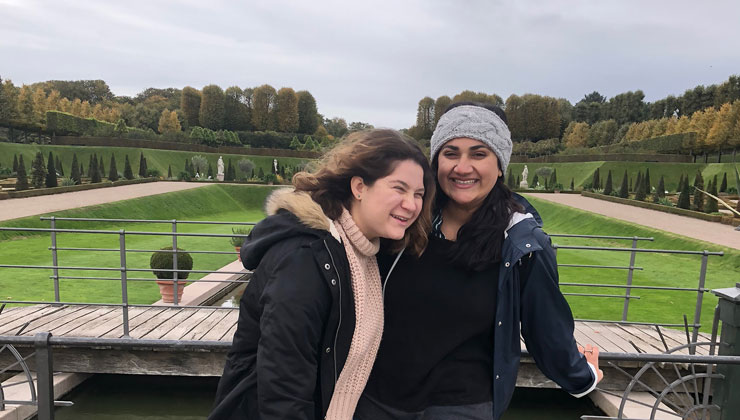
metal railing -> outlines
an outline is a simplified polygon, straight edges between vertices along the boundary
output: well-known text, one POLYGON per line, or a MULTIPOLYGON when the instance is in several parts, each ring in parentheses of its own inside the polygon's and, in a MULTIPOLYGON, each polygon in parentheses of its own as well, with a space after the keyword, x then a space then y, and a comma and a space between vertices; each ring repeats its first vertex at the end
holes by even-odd
MULTIPOLYGON (((697 342, 701 323, 701 312, 703 304, 704 293, 709 292, 710 289, 705 288, 708 260, 709 256, 723 256, 724 252, 673 250, 638 248, 638 241, 653 241, 653 237, 641 237, 585 235, 551 234, 552 238, 580 238, 618 240, 631 240, 631 247, 574 246, 553 244, 556 253, 560 250, 630 252, 629 266, 616 266, 569 264, 558 264, 558 267, 578 268, 627 270, 626 281, 624 285, 612 284, 565 282, 561 282, 559 286, 570 286, 600 288, 615 288, 624 289, 625 295, 572 293, 564 292, 565 296, 582 296, 624 299, 621 321, 617 322, 624 324, 647 325, 659 325, 671 327, 683 327, 685 324, 671 323, 639 322, 627 321, 631 299, 640 299, 640 296, 632 295, 632 289, 645 290, 659 290, 697 293, 692 327, 692 341, 697 342), (662 286, 642 286, 633 284, 634 271, 644 269, 635 265, 636 258, 639 253, 648 253, 693 255, 702 256, 697 287, 689 288, 662 286)), ((603 320, 581 319, 575 319, 582 322, 603 322, 603 320)))
MULTIPOLYGON (((0 231, 15 231, 50 233, 52 265, 20 265, 0 264, 0 268, 51 270, 54 287, 54 304, 91 305, 90 303, 64 302, 60 300, 60 280, 86 280, 117 281, 121 283, 121 303, 108 303, 95 305, 122 307, 124 336, 129 336, 128 308, 151 306, 130 304, 128 294, 128 283, 152 281, 156 279, 142 277, 136 273, 151 272, 151 268, 130 267, 127 261, 127 254, 159 252, 172 253, 173 260, 172 269, 157 269, 156 271, 172 273, 174 306, 184 308, 193 306, 180 305, 177 292, 184 279, 177 279, 177 273, 212 273, 208 270, 187 270, 177 269, 178 247, 178 237, 203 237, 226 238, 244 236, 237 234, 192 233, 178 232, 178 225, 240 225, 253 226, 255 222, 232 222, 131 219, 73 218, 43 217, 39 219, 50 222, 50 228, 25 228, 3 227, 0 231), (82 252, 114 252, 119 254, 120 267, 70 266, 60 265, 59 251, 82 252), (130 223, 167 224, 171 226, 170 232, 80 229, 61 229, 56 226, 59 221, 70 222, 96 222, 121 224, 130 223), (118 236, 118 247, 58 247, 58 237, 62 234, 97 234, 118 236), (127 236, 154 236, 171 237, 172 250, 133 249, 127 246, 127 236), (118 273, 116 277, 103 275, 83 276, 59 275, 62 270, 88 270, 98 272, 118 273)), ((602 270, 625 270, 627 274, 625 285, 594 283, 561 282, 559 286, 624 289, 624 294, 585 293, 563 292, 567 296, 624 299, 621 321, 585 319, 576 319, 585 322, 616 322, 624 324, 653 325, 657 323, 627 321, 631 300, 641 298, 632 294, 632 290, 659 290, 697 293, 693 322, 690 326, 693 330, 693 341, 697 341, 701 322, 701 311, 704 293, 708 291, 705 287, 708 256, 723 256, 721 252, 650 249, 638 248, 639 241, 654 241, 650 237, 552 234, 551 238, 573 238, 607 240, 631 240, 631 247, 574 246, 553 244, 556 253, 560 250, 626 252, 630 255, 628 265, 557 264, 561 268, 576 268, 602 270), (639 253, 649 253, 701 255, 702 259, 697 288, 633 285, 634 272, 644 268, 635 265, 636 258, 639 253)), ((25 304, 44 304, 49 302, 42 301, 0 300, 0 303, 25 304)), ((188 250, 192 254, 232 254, 232 251, 188 250)), ((198 282, 214 282, 247 283, 243 280, 212 280, 202 279, 198 282)), ((682 323, 664 323, 659 325, 673 327, 684 327, 682 323)), ((218 271, 223 274, 244 274, 244 271, 218 271)))

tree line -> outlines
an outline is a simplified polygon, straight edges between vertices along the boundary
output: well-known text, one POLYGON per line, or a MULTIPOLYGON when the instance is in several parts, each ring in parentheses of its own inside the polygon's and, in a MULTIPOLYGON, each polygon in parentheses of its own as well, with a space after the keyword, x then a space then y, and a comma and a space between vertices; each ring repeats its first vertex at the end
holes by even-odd
POLYGON ((720 85, 698 86, 677 97, 672 95, 651 103, 645 102, 642 90, 625 92, 608 99, 596 91, 587 94, 574 105, 564 98, 557 98, 535 94, 511 95, 504 101, 499 95, 467 90, 451 97, 444 95, 437 98, 425 97, 418 102, 416 123, 406 131, 418 140, 429 139, 440 117, 451 103, 462 101, 472 101, 501 106, 506 112, 513 141, 520 143, 529 143, 519 147, 515 146, 515 151, 551 153, 564 148, 594 147, 619 143, 623 141, 631 142, 666 135, 691 132, 696 133, 696 143, 686 145, 695 152, 706 152, 729 147, 737 148, 740 137, 738 122, 740 118, 740 76, 734 75, 720 85), (543 141, 548 144, 535 145, 543 141))

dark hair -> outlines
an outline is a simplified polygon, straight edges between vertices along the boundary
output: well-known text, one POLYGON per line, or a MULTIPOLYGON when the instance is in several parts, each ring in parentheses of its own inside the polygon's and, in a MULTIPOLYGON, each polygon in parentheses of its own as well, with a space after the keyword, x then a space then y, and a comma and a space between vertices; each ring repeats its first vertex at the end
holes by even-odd
POLYGON ((417 219, 406 231, 403 239, 391 242, 390 248, 395 251, 407 246, 413 254, 420 255, 426 247, 431 226, 431 210, 435 192, 434 174, 431 170, 427 158, 416 143, 395 130, 385 129, 376 129, 351 133, 339 144, 324 155, 315 172, 300 172, 294 175, 292 182, 296 190, 308 192, 330 219, 337 219, 345 208, 350 208, 353 198, 349 181, 355 176, 360 177, 366 185, 371 186, 379 179, 389 175, 401 161, 411 160, 423 168, 424 195, 422 209, 417 219))
MULTIPOLYGON (((501 260, 504 234, 513 213, 523 211, 523 206, 516 201, 512 192, 505 183, 505 176, 501 175, 497 180, 493 187, 481 205, 473 214, 470 219, 459 229, 456 240, 450 249, 449 254, 452 263, 470 271, 480 271, 501 260)), ((445 112, 458 106, 465 105, 479 106, 495 112, 503 121, 507 122, 505 112, 498 106, 473 102, 457 102, 449 106, 445 112)), ((450 199, 440 187, 437 177, 435 176, 437 191, 435 207, 440 212, 450 199)), ((438 154, 433 157, 432 168, 436 175, 438 168, 438 154)))

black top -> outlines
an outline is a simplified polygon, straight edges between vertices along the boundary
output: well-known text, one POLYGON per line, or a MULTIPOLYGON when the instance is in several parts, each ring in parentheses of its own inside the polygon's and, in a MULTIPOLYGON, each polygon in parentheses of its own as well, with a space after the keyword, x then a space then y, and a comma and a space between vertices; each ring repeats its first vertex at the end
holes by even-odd
MULTIPOLYGON (((470 272, 450 264, 447 254, 453 242, 430 235, 430 241, 426 252, 419 258, 403 255, 394 269, 385 289, 385 324, 383 337, 373 371, 365 391, 371 397, 386 405, 406 411, 418 411, 433 405, 461 405, 492 401, 493 343, 493 328, 496 306, 498 264, 494 264, 482 271, 470 272)), ((395 255, 378 254, 378 261, 383 280, 395 259, 395 255)))

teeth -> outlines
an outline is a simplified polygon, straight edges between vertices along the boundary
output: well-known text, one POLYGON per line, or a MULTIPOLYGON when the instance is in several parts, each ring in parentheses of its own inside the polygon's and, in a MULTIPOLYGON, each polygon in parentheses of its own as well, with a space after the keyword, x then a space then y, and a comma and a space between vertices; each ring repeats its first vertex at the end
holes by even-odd
POLYGON ((392 215, 392 217, 405 222, 409 220, 406 218, 405 218, 398 216, 392 215))
POLYGON ((452 181, 458 184, 472 184, 476 182, 476 180, 470 180, 466 181, 458 180, 454 180, 452 181))

